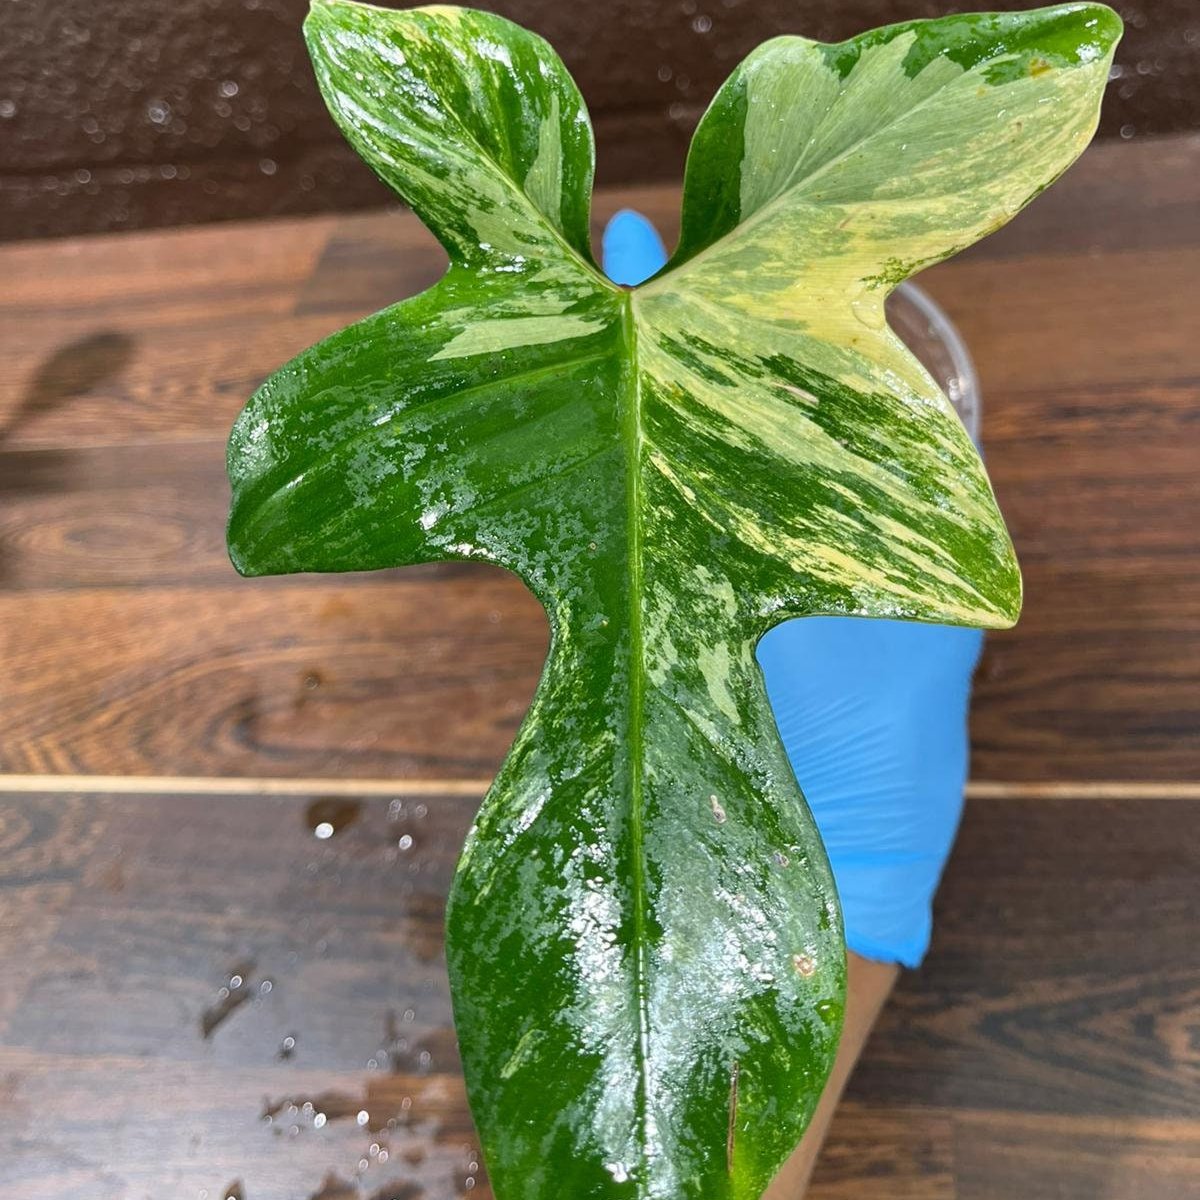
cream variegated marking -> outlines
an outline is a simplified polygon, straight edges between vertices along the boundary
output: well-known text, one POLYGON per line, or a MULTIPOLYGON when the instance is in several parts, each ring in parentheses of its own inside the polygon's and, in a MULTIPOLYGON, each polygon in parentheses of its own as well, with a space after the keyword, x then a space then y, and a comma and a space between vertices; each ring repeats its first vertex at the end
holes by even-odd
POLYGON ((552 94, 549 111, 539 124, 537 155, 524 180, 524 189, 540 212, 553 213, 562 193, 563 164, 560 123, 561 117, 558 96, 552 94))
POLYGON ((607 325, 606 321, 578 316, 560 316, 556 317, 513 317, 497 319, 478 319, 468 324, 434 355, 432 359, 462 358, 488 353, 497 353, 519 347, 564 342, 590 334, 603 331, 607 325))
MULTIPOLYGON (((885 324, 884 298, 903 277, 994 229, 1067 166, 1089 136, 1119 23, 1105 8, 1082 6, 895 26, 834 47, 788 37, 767 43, 736 70, 699 126, 689 157, 680 246, 667 270, 634 292, 613 287, 595 268, 589 244, 592 135, 578 91, 546 43, 498 17, 462 9, 376 10, 342 0, 318 0, 305 27, 322 91, 348 138, 442 240, 452 264, 438 285, 326 340, 277 372, 252 398, 230 438, 230 552, 243 572, 361 569, 460 557, 515 570, 547 608, 553 640, 539 689, 463 849, 448 909, 447 954, 468 1089, 497 1200, 753 1200, 800 1135, 816 1103, 837 1042, 845 970, 840 920, 828 863, 775 731, 753 647, 766 628, 789 615, 844 613, 1002 626, 1015 618, 1021 593, 1013 552, 979 460, 945 397, 885 324)), ((473 761, 469 740, 447 735, 447 764, 473 761)), ((440 673, 456 671, 452 652, 430 651, 440 673)), ((486 595, 479 594, 479 637, 489 637, 486 595)))

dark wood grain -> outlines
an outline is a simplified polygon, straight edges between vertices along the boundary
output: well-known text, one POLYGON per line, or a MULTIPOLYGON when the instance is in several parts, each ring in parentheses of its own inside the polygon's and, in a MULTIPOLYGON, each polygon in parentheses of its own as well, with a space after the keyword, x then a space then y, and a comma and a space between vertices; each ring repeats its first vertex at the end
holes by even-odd
MULTIPOLYGON (((444 893, 476 800, 466 796, 339 797, 32 795, 0 801, 0 955, 7 966, 0 996, 0 1181, 11 1193, 54 1200, 69 1196, 200 1195, 241 1179, 247 1200, 304 1200, 342 1180, 372 1197, 385 1183, 410 1186, 412 1200, 447 1200, 460 1194, 477 1156, 451 1028, 441 935, 444 893), (313 835, 322 819, 335 825, 330 838, 313 835), (221 989, 249 997, 233 1006, 221 989)), ((1200 1058, 1195 1051, 1200 969, 1194 950, 1194 914, 1200 870, 1200 803, 1062 798, 971 802, 940 898, 934 950, 923 969, 906 977, 870 1043, 834 1127, 810 1200, 1011 1200, 1012 1196, 1124 1199, 1195 1197, 1200 1146, 1200 1058)), ((478 1169, 475 1196, 488 1196, 478 1169)))
POLYGON ((319 1192, 329 1176, 362 1184, 364 1197, 396 1180, 431 1200, 458 1195, 477 1158, 451 1031, 441 940, 443 896, 474 803, 433 796, 399 805, 384 799, 340 803, 341 819, 332 837, 315 838, 313 801, 298 799, 35 796, 0 804, 0 949, 7 977, 0 1019, 0 1106, 0 1186, 31 1197, 227 1194, 219 1189, 241 1179, 247 1200, 308 1197, 319 1192), (59 889, 51 931, 42 910, 48 887, 59 889), (247 1002, 227 1005, 232 976, 247 1002), (38 931, 37 954, 26 921, 38 931), (387 1149, 383 1164, 371 1144, 387 1149))
MULTIPOLYGON (((420 289, 437 277, 444 259, 428 234, 407 214, 387 213, 364 217, 324 218, 12 246, 0 250, 0 266, 9 285, 0 297, 0 350, 15 367, 0 379, 0 430, 7 448, 53 448, 223 438, 250 389, 287 357, 341 325, 420 289), (44 385, 47 366, 64 357, 88 354, 98 336, 123 339, 127 357, 118 372, 52 389, 44 385)), ((952 263, 923 277, 967 333, 989 391, 999 386, 1174 381, 1182 363, 1194 374, 1194 340, 1178 337, 1197 287, 1195 221, 1200 192, 1200 136, 1093 149, 1074 170, 1005 229, 952 263)), ((654 215, 670 239, 677 225, 677 192, 672 188, 642 188, 599 195, 597 216, 629 202, 654 215)))
POLYGON ((112 585, 229 582, 231 570, 222 533, 230 499, 219 442, 180 442, 166 454, 148 454, 145 446, 86 447, 71 450, 45 449, 0 452, 0 587, 7 591, 112 585))
MULTIPOLYGON (((315 339, 434 280, 444 259, 414 220, 392 212, 0 249, 0 585, 0 769, 3 773, 228 776, 336 781, 302 796, 0 793, 0 1191, 31 1198, 241 1195, 246 1200, 487 1200, 454 1049, 442 959, 440 918, 453 862, 476 800, 473 795, 345 796, 347 779, 486 780, 503 756, 535 685, 547 642, 544 614, 512 575, 459 565, 320 579, 238 580, 224 558, 224 434, 250 389, 285 358, 315 339)), ((839 1112, 811 1200, 1134 1200, 1200 1197, 1200 963, 1193 934, 1200 893, 1200 802, 1170 785, 1200 783, 1200 527, 1197 523, 1200 391, 1200 137, 1101 147, 1006 230, 923 280, 967 335, 984 383, 987 460, 1025 565, 1028 604, 1018 629, 991 638, 975 691, 974 776, 988 784, 1059 781, 1006 799, 972 800, 938 905, 934 953, 900 984, 839 1112), (1063 781, 1108 781, 1107 797, 1062 790, 1063 781)), ((643 208, 672 234, 676 193, 650 187, 602 196, 596 223, 622 203, 643 208)))
MULTIPOLYGON (((87 0, 57 0, 51 9, 35 0, 9 0, 0 52, 5 156, 0 168, 0 238, 14 238, 353 208, 386 204, 389 193, 345 143, 320 100, 300 34, 306 0, 110 0, 101 7, 87 0)), ((692 128, 720 82, 754 45, 783 32, 835 42, 877 24, 946 14, 957 7, 938 0, 694 0, 616 0, 598 6, 550 0, 494 0, 486 6, 540 32, 559 50, 590 106, 596 131, 599 177, 609 183, 679 178, 692 128)), ((1127 23, 1102 115, 1102 135, 1131 137, 1195 129, 1200 120, 1194 65, 1200 38, 1193 0, 1118 5, 1127 23)), ((1039 0, 993 0, 998 8, 1034 8, 1039 0)))
POLYGON ((496 770, 524 714, 546 654, 547 624, 541 609, 516 578, 502 571, 442 569, 356 581, 236 580, 206 589, 141 587, 0 593, 0 661, 5 664, 5 702, 0 708, 0 767, 9 773, 198 774, 321 777, 486 777, 496 770))
POLYGON ((839 1105, 805 1200, 864 1200, 885 1197, 889 1200, 958 1200, 955 1155, 955 1123, 948 1111, 937 1109, 891 1109, 879 1104, 848 1101, 839 1105))
POLYGON ((881 1020, 879 1038, 886 1050, 872 1055, 850 1085, 852 1095, 906 1105, 930 1102, 963 1109, 1118 1117, 1129 1114, 1200 1121, 1200 1060, 1196 1040, 1200 995, 1200 955, 1196 953, 1195 914, 1200 895, 1200 805, 1195 801, 1043 797, 971 803, 935 910, 935 949, 919 972, 904 976, 881 1020))
MULTIPOLYGON (((13 454, 0 520, 0 605, 4 659, 12 673, 1 718, 6 769, 279 774, 321 774, 331 760, 355 775, 486 771, 498 761, 540 667, 545 635, 541 612, 513 579, 465 567, 414 568, 389 576, 347 576, 320 584, 324 603, 363 587, 376 629, 370 634, 341 625, 333 639, 313 619, 312 584, 304 580, 236 582, 223 551, 224 487, 219 448, 202 443, 147 461, 139 448, 13 454), (434 747, 446 713, 459 711, 461 678, 510 719, 484 730, 469 727, 460 769, 434 747), (360 693, 391 697, 369 722, 381 738, 368 753, 346 753, 358 716, 348 707, 340 724, 332 711, 360 693), (433 655, 428 637, 453 648, 463 674, 411 676, 413 661, 433 655), (328 687, 297 708, 296 680, 312 671, 347 691, 339 700, 328 687), (478 636, 480 589, 491 598, 486 636, 478 636), (67 677, 38 669, 52 651, 67 677), (287 722, 283 746, 263 730, 287 722), (377 659, 374 638, 388 642, 387 655, 377 659), (161 708, 164 687, 181 703, 161 708), (312 741, 332 719, 329 740, 312 741), (270 612, 269 630, 255 623, 270 612)), ((1019 629, 992 638, 978 681, 974 726, 976 776, 986 779, 1106 778, 1195 779, 1200 756, 1196 647, 1200 642, 1200 548, 1193 513, 1200 495, 1192 465, 1195 411, 1185 388, 1141 399, 1124 391, 1038 410, 1036 398, 1016 401, 1043 432, 990 457, 1024 559, 1028 603, 1019 629), (1062 469, 1042 478, 1019 450, 1040 440, 1062 469), (1123 442, 1108 474, 1095 468, 1111 436, 1123 442), (1154 461, 1159 468, 1139 479, 1130 461, 1154 461), (1066 646, 1060 630, 1069 617, 1077 637, 1066 646)))
MULTIPOLYGON (((314 339, 434 280, 443 268, 443 254, 411 217, 390 214, 5 248, 0 261, 11 286, 0 299, 0 348, 13 368, 0 379, 0 590, 7 689, 0 760, 6 770, 287 775, 487 774, 500 759, 540 668, 545 636, 543 615, 513 581, 460 568, 406 571, 395 589, 380 576, 324 582, 237 582, 224 556, 224 435, 250 389, 282 360, 314 339), (322 603, 366 583, 373 633, 312 623, 322 603), (481 594, 492 588, 500 624, 476 637, 481 594), (296 704, 297 681, 311 670, 338 682, 296 704), (438 653, 456 666, 439 675, 438 653)), ((1200 779, 1200 527, 1193 518, 1200 500, 1200 340, 1194 336, 1200 274, 1200 137, 1098 148, 1005 231, 923 278, 969 339, 984 386, 987 459, 1027 574, 1027 605, 1019 628, 991 639, 978 684, 974 722, 975 776, 985 779, 1200 779)), ((623 203, 651 212, 671 238, 677 198, 671 189, 645 188, 601 196, 596 224, 623 203)))
POLYGON ((329 317, 296 317, 296 295, 308 278, 331 228, 329 220, 316 219, 242 231, 241 238, 231 238, 229 230, 195 230, 173 237, 146 235, 48 245, 20 245, 6 248, 0 257, 7 286, 0 298, 0 348, 13 365, 0 386, 0 438, 5 449, 51 448, 220 439, 250 390, 277 364, 339 324, 329 317), (110 353, 97 365, 94 348, 99 338, 125 347, 118 371, 110 353), (57 364, 81 358, 74 379, 57 364))
POLYGON ((1052 1117, 989 1113, 957 1120, 955 1146, 957 1200, 1012 1200, 1016 1195, 1038 1200, 1122 1200, 1126 1197, 1195 1200, 1200 1196, 1200 1138, 1196 1123, 1123 1118, 1076 1120, 1052 1117))

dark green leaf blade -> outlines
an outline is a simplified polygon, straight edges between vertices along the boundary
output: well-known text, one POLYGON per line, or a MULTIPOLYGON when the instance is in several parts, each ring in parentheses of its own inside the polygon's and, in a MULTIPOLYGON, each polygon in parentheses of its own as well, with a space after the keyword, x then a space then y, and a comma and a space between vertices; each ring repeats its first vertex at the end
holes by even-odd
POLYGON ((831 612, 1005 626, 1020 608, 1020 574, 982 467, 944 396, 884 324, 882 300, 904 274, 993 228, 1068 164, 1092 128, 1116 25, 1097 5, 895 27, 834 47, 780 38, 739 67, 702 124, 689 162, 682 245, 669 272, 630 294, 596 272, 586 238, 593 146, 581 100, 561 64, 543 41, 490 14, 438 7, 400 12, 322 0, 305 26, 321 86, 346 135, 443 240, 452 266, 438 286, 326 340, 277 373, 251 400, 230 438, 230 551, 240 571, 350 570, 445 558, 483 559, 517 571, 549 612, 553 644, 535 700, 467 841, 449 904, 447 951, 467 1083, 493 1183, 500 1200, 744 1200, 758 1195, 809 1121, 836 1048, 845 975, 840 919, 825 853, 777 738, 753 650, 758 636, 783 616, 831 612), (1021 122, 982 119, 1011 100, 1021 122))
POLYGON ((239 417, 229 443, 229 470, 235 496, 227 538, 234 563, 244 574, 357 570, 452 558, 497 562, 517 569, 544 601, 564 579, 578 545, 568 536, 566 512, 553 523, 533 519, 512 497, 534 498, 542 488, 580 496, 596 485, 619 494, 620 454, 610 400, 622 377, 623 345, 619 298, 585 271, 560 263, 550 272, 528 261, 516 305, 511 275, 454 266, 435 288, 339 332, 305 352, 269 379, 239 417))

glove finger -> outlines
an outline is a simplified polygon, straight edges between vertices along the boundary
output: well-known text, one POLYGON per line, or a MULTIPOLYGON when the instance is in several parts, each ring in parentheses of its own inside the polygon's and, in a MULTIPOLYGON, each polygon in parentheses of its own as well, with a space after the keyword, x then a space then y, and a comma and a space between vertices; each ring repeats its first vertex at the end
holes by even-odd
POLYGON ((665 247, 652 222, 640 213, 630 209, 624 209, 617 212, 608 223, 602 238, 602 258, 604 270, 613 282, 628 286, 636 286, 658 272, 667 260, 665 247))
POLYGON ((781 625, 764 637, 757 648, 780 735, 825 842, 841 897, 850 948, 870 957, 911 964, 919 960, 929 940, 929 905, 957 829, 967 769, 967 713, 971 675, 983 641, 980 631, 848 618, 813 618, 781 625))

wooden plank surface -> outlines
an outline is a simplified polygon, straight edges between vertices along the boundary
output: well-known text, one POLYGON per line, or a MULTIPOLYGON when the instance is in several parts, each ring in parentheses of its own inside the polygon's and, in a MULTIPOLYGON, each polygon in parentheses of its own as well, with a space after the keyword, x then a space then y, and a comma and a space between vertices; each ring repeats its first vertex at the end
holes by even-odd
MULTIPOLYGON (((0 956, 7 966, 0 994, 1 1182, 21 1197, 200 1196, 241 1179, 248 1200, 305 1200, 331 1177, 361 1184, 364 1196, 403 1182, 413 1200, 461 1195, 475 1151, 453 1040, 441 938, 442 908, 458 847, 478 800, 468 795, 364 798, 54 794, 0 799, 0 956)), ((812 1199, 966 1200, 1102 1196, 1109 1200, 1200 1197, 1200 1060, 1194 1042, 1200 971, 1194 949, 1195 881, 1200 873, 1200 807, 1193 801, 1058 798, 972 802, 939 899, 935 948, 921 970, 906 975, 872 1040, 838 1118, 812 1199)))
MULTIPOLYGON (((0 657, 8 675, 0 769, 18 771, 311 775, 330 767, 357 775, 471 775, 495 766, 541 665, 545 619, 515 584, 463 570, 406 575, 408 589, 357 576, 317 583, 237 582, 223 554, 223 437, 250 389, 275 366, 310 341, 437 278, 443 256, 410 216, 383 215, 18 246, 1 251, 0 350, 15 367, 0 380, 0 657), (461 677, 485 680, 478 701, 502 715, 493 729, 464 728, 460 746, 448 754, 444 714, 456 712, 459 683, 420 675, 422 696, 411 688, 407 625, 437 612, 461 677), (396 698, 368 721, 379 737, 370 753, 347 747, 345 725, 327 724, 328 705, 300 706, 286 730, 270 731, 303 666, 352 693, 396 698), (315 595, 326 604, 345 591, 350 607, 370 605, 388 651, 374 663, 349 620, 332 640, 311 620, 315 595), (469 638, 480 590, 493 589, 502 628, 469 638), (189 644, 184 625, 211 632, 189 644)), ((993 638, 978 682, 974 724, 975 777, 985 780, 1200 780, 1200 560, 1198 423, 1200 274, 1200 137, 1100 147, 1008 229, 923 279, 967 335, 983 379, 987 458, 1026 569, 1028 604, 1019 629, 993 638)), ((604 195, 599 214, 630 202, 654 214, 670 235, 677 199, 668 188, 604 195)))
POLYGON ((956 1124, 955 1141, 957 1200, 1006 1200, 1026 1196, 1059 1200, 1097 1200, 1102 1197, 1194 1200, 1200 1192, 1200 1143, 1195 1122, 1120 1118, 1073 1120, 1039 1114, 1017 1115, 988 1113, 964 1116, 956 1124))
MULTIPOLYGON (((46 5, 30 0, 6 5, 5 37, 0 43, 5 154, 0 162, 0 238, 21 238, 378 206, 391 195, 346 143, 322 103, 300 32, 308 0, 55 0, 49 26, 46 5)), ((551 0, 490 0, 487 7, 546 36, 581 89, 594 125, 599 178, 611 183, 678 177, 695 123, 720 84, 752 48, 777 34, 795 34, 834 43, 876 25, 944 14, 953 8, 930 0, 692 0, 619 0, 598 6, 551 0)), ((1126 24, 1102 113, 1101 136, 1115 139, 1193 129, 1200 125, 1200 98, 1195 87, 1196 0, 1156 0, 1151 4, 1122 6, 1126 24)), ((1000 9, 1028 8, 1037 0, 996 0, 1000 9)))
MULTIPOLYGON (((313 340, 437 278, 444 259, 411 218, 385 214, 6 247, 0 255, 0 566, 0 1188, 28 1198, 244 1195, 244 1200, 440 1200, 487 1193, 457 1070, 441 957, 440 918, 452 864, 481 786, 500 761, 529 700, 546 649, 546 618, 513 576, 463 565, 314 579, 239 581, 224 558, 223 437, 247 394, 272 368, 313 340), (203 795, 208 776, 262 781, 242 794, 203 795), (132 790, 149 776, 187 776, 186 792, 132 790)), ((903 979, 840 1110, 813 1194, 816 1199, 1200 1198, 1200 958, 1193 947, 1200 874, 1200 531, 1197 524, 1200 392, 1200 137, 1100 147, 1008 229, 922 280, 967 335, 984 383, 986 455, 1026 569, 1028 606, 1017 630, 991 638, 975 691, 973 798, 942 895, 930 962, 903 979)), ((676 193, 650 187, 604 195, 597 217, 632 203, 674 231, 676 193)))

